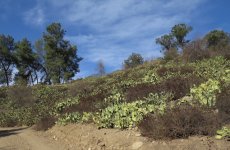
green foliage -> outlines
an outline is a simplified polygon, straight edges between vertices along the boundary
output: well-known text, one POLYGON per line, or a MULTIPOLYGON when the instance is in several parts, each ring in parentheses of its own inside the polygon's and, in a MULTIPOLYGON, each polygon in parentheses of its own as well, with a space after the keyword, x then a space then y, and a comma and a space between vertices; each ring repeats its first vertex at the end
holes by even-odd
POLYGON ((230 128, 225 126, 223 127, 221 128, 223 129, 217 130, 216 134, 217 133, 218 134, 214 137, 217 139, 221 139, 225 138, 230 139, 230 128))
POLYGON ((94 116, 94 121, 100 126, 98 127, 111 128, 131 128, 137 125, 137 123, 143 119, 143 116, 151 112, 158 112, 163 113, 166 106, 166 101, 169 96, 170 95, 160 95, 150 94, 149 97, 142 101, 141 100, 130 103, 122 102, 124 103, 117 103, 104 109, 103 109, 101 113, 97 113, 95 117, 94 116))
POLYGON ((164 35, 156 39, 156 44, 160 44, 161 45, 164 52, 164 59, 168 61, 169 60, 174 60, 179 57, 178 50, 179 48, 183 48, 189 41, 184 39, 186 37, 188 33, 192 31, 192 27, 185 24, 178 24, 174 26, 173 26, 171 30, 171 33, 167 34, 164 35))
POLYGON ((195 87, 191 88, 191 93, 194 98, 195 99, 196 99, 203 105, 208 106, 206 107, 211 107, 215 105, 216 101, 216 94, 219 93, 220 93, 220 82, 215 80, 209 79, 207 82, 203 83, 197 87, 195 87))
POLYGON ((212 30, 214 31, 210 31, 205 37, 205 38, 207 41, 208 48, 209 47, 223 47, 230 43, 230 38, 229 34, 221 30, 212 30))
POLYGON ((123 100, 124 102, 124 98, 123 94, 119 93, 120 92, 113 91, 112 95, 111 95, 103 100, 105 101, 105 102, 113 105, 116 104, 118 104, 122 102, 123 100))
POLYGON ((185 39, 186 35, 190 32, 192 31, 192 27, 185 24, 178 24, 173 27, 172 28, 171 32, 174 37, 176 38, 177 42, 178 45, 182 47, 187 43, 189 42, 186 40, 185 39))
POLYGON ((208 79, 212 79, 220 81, 222 77, 224 77, 226 74, 227 73, 226 70, 229 70, 230 66, 230 61, 221 56, 217 57, 216 57, 197 62, 194 66, 196 71, 194 72, 199 76, 208 79))
POLYGON ((226 69, 223 74, 222 79, 221 77, 221 81, 223 81, 225 85, 230 85, 230 69, 226 69))
POLYGON ((68 98, 67 87, 65 86, 53 86, 41 85, 37 85, 33 87, 33 93, 35 97, 39 100, 50 102, 56 101, 61 99, 68 98))
POLYGON ((78 113, 80 112, 72 112, 74 113, 69 113, 65 114, 58 118, 57 124, 64 125, 68 124, 69 123, 82 123, 86 122, 86 123, 90 121, 91 119, 92 121, 93 115, 92 113, 84 112, 83 113, 83 114, 78 113))
POLYGON ((15 59, 14 55, 15 49, 15 45, 13 37, 9 36, 1 35, 0 33, 0 67, 1 75, 4 74, 5 78, 1 77, 1 83, 6 84, 8 87, 10 82, 11 82, 12 76, 13 65, 15 64, 15 59))
POLYGON ((159 83, 162 79, 155 73, 157 72, 150 70, 152 71, 148 71, 146 75, 144 76, 143 81, 145 83, 150 83, 154 84, 159 83))
POLYGON ((74 77, 75 73, 79 72, 79 62, 83 59, 76 55, 77 51, 77 47, 70 44, 69 41, 63 39, 65 34, 65 32, 62 28, 60 23, 52 23, 47 27, 47 31, 45 32, 43 36, 44 42, 44 48, 46 53, 45 58, 45 63, 46 69, 49 75, 52 82, 55 83, 60 83, 63 81, 68 81, 73 77, 74 77))
POLYGON ((16 48, 15 57, 16 55, 16 64, 18 72, 16 75, 16 79, 17 83, 23 84, 27 85, 29 82, 33 83, 36 77, 37 76, 33 77, 33 73, 36 73, 37 67, 38 62, 36 60, 37 57, 35 53, 33 52, 31 43, 26 39, 23 39, 23 40, 17 43, 16 48))
POLYGON ((156 39, 156 44, 160 44, 161 45, 163 50, 165 51, 169 51, 171 49, 176 47, 176 45, 174 37, 172 34, 168 34, 164 35, 156 39))
POLYGON ((83 112, 81 120, 83 122, 90 122, 88 121, 92 120, 93 116, 93 114, 88 112, 83 112))
POLYGON ((133 68, 139 65, 143 64, 144 60, 142 56, 141 55, 136 53, 132 53, 128 58, 127 60, 124 60, 124 65, 125 69, 132 68, 133 68))
POLYGON ((65 115, 59 118, 58 119, 57 123, 61 125, 66 125, 68 123, 77 123, 81 122, 82 115, 78 112, 74 112, 74 113, 65 114, 65 115))
POLYGON ((79 102, 79 98, 77 97, 75 98, 69 98, 61 102, 58 102, 55 106, 55 112, 57 113, 61 113, 64 109, 69 107, 75 104, 78 104, 79 102))

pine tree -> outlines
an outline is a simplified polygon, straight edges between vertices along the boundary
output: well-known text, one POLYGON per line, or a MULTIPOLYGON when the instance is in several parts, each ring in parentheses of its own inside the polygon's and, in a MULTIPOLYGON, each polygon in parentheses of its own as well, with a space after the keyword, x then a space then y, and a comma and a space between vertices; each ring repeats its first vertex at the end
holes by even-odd
POLYGON ((15 45, 13 37, 10 36, 0 35, 0 68, 1 74, 4 74, 4 77, 1 77, 1 83, 7 85, 8 87, 10 83, 12 79, 12 77, 13 67, 15 63, 14 50, 15 52, 15 45))
POLYGON ((79 72, 79 62, 83 59, 77 56, 77 48, 76 46, 72 46, 69 41, 65 40, 64 39, 65 32, 62 28, 60 23, 53 23, 47 27, 47 31, 45 32, 43 36, 45 53, 46 53, 45 58, 45 67, 50 78, 53 84, 64 82, 66 82, 76 75, 74 74, 78 72, 79 72))
POLYGON ((16 75, 16 81, 21 83, 22 84, 28 84, 29 82, 33 84, 35 80, 37 77, 36 70, 37 72, 37 57, 36 53, 33 52, 31 44, 25 37, 24 39, 16 44, 16 54, 15 52, 16 60, 16 65, 18 72, 16 75))

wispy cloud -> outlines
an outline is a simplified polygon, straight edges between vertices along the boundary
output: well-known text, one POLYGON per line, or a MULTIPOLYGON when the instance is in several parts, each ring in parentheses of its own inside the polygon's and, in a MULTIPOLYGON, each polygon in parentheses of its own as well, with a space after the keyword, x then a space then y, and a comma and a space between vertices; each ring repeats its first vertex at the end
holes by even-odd
POLYGON ((28 24, 30 24, 38 26, 43 25, 45 22, 45 17, 44 10, 39 6, 37 6, 27 11, 23 14, 24 18, 24 21, 28 24))
POLYGON ((105 64, 113 69, 118 69, 121 65, 123 60, 129 56, 132 52, 137 52, 148 58, 152 57, 156 57, 161 55, 158 50, 158 46, 155 45, 154 39, 160 35, 169 32, 170 28, 177 23, 185 22, 190 24, 192 16, 200 11, 196 9, 207 0, 195 0, 191 1, 177 0, 156 0, 152 1, 146 0, 99 0, 70 0, 66 1, 60 0, 40 0, 35 7, 25 13, 25 22, 37 25, 44 24, 45 20, 49 20, 54 16, 68 28, 79 30, 79 34, 71 34, 72 31, 68 31, 66 37, 74 43, 78 45, 81 56, 84 57, 84 62, 91 62, 95 63, 99 60, 103 60, 105 64))

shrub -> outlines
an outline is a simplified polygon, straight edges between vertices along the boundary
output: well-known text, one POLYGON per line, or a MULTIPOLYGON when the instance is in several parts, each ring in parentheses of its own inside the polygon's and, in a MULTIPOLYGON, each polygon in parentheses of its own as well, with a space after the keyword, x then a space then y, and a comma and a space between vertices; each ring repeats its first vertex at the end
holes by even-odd
POLYGON ((208 107, 212 107, 215 106, 216 100, 216 94, 220 92, 220 84, 219 82, 215 80, 209 79, 207 82, 203 83, 197 87, 192 87, 190 91, 194 99, 198 100, 200 103, 201 104, 208 107))
POLYGON ((78 112, 72 112, 74 113, 69 113, 65 114, 59 118, 58 119, 57 123, 61 125, 66 125, 68 123, 76 123, 81 122, 82 118, 82 115, 78 112))
POLYGON ((124 65, 125 69, 132 68, 133 68, 144 63, 143 57, 139 54, 135 53, 132 53, 128 58, 127 60, 124 60, 124 65))
POLYGON ((140 122, 139 127, 140 130, 142 135, 150 138, 159 139, 167 139, 186 138, 190 136, 197 135, 206 135, 204 136, 211 135, 209 136, 215 135, 216 130, 220 127, 220 124, 218 120, 217 114, 210 110, 202 110, 201 108, 184 105, 182 105, 166 110, 166 112, 162 115, 156 115, 150 114, 147 116, 140 122))
POLYGON ((7 88, 1 87, 0 88, 0 101, 6 98, 7 96, 7 88))
POLYGON ((215 57, 210 59, 206 59, 202 61, 197 62, 195 66, 195 74, 200 77, 202 77, 208 79, 218 80, 218 81, 222 80, 221 78, 228 74, 227 73, 226 70, 229 70, 230 62, 229 60, 224 59, 224 57, 218 56, 220 57, 215 57))
POLYGON ((61 100, 67 98, 69 96, 67 90, 69 89, 65 86, 59 85, 54 86, 46 85, 37 85, 33 87, 33 93, 37 101, 43 102, 48 104, 51 105, 52 105, 59 100, 61 100))
POLYGON ((76 82, 72 84, 68 85, 68 91, 69 95, 72 95, 70 96, 75 97, 81 95, 87 94, 93 91, 94 87, 92 86, 92 82, 86 80, 86 79, 84 80, 79 80, 76 82))
POLYGON ((19 106, 29 106, 33 104, 34 100, 35 100, 33 95, 32 93, 32 89, 31 87, 21 86, 12 86, 14 87, 10 87, 7 91, 7 97, 11 100, 16 104, 19 106))
POLYGON ((168 74, 172 74, 185 75, 192 74, 195 70, 192 66, 186 65, 188 66, 184 66, 176 67, 177 66, 169 67, 162 67, 157 70, 157 74, 161 77, 167 76, 168 74))
POLYGON ((18 120, 17 119, 12 113, 7 113, 9 112, 5 113, 0 112, 0 126, 3 127, 13 127, 17 125, 18 124, 18 120))
POLYGON ((216 101, 216 106, 218 110, 219 117, 220 117, 223 123, 230 123, 230 85, 228 85, 228 86, 221 89, 221 93, 217 94, 216 101))
POLYGON ((55 110, 54 111, 59 114, 60 113, 61 113, 67 108, 79 103, 79 98, 77 97, 73 98, 69 98, 61 102, 56 103, 55 107, 54 105, 55 109, 54 107, 55 110))
POLYGON ((182 77, 178 76, 167 79, 157 84, 146 84, 148 83, 138 84, 137 86, 129 88, 126 93, 126 99, 128 102, 137 100, 138 99, 144 99, 142 98, 148 96, 149 93, 159 93, 163 92, 168 93, 172 93, 173 95, 172 100, 176 100, 183 97, 190 92, 190 88, 194 85, 198 85, 199 84, 204 80, 200 78, 193 75, 192 77, 192 75, 187 77, 182 77))
POLYGON ((102 112, 97 114, 94 119, 94 121, 100 126, 98 127, 109 128, 131 128, 135 126, 138 122, 142 120, 144 115, 151 112, 156 112, 163 113, 166 106, 166 101, 170 95, 166 94, 165 96, 162 92, 162 94, 151 94, 147 97, 145 101, 137 101, 130 103, 123 102, 121 103, 116 103, 102 110, 102 112))
POLYGON ((47 130, 55 125, 55 123, 57 120, 57 119, 51 116, 47 116, 42 118, 35 124, 34 129, 38 131, 43 131, 47 130))
POLYGON ((102 109, 106 107, 106 104, 104 102, 104 98, 106 97, 103 93, 99 93, 96 95, 94 95, 80 98, 79 103, 71 105, 72 106, 66 107, 63 111, 63 113, 67 113, 78 112, 82 113, 85 112, 95 112, 100 110, 98 109, 102 109))
POLYGON ((164 51, 164 60, 167 61, 173 60, 177 61, 177 60, 179 56, 178 51, 176 48, 172 48, 166 51, 164 51))
POLYGON ((182 55, 182 59, 187 62, 194 62, 198 60, 207 59, 205 58, 210 58, 210 52, 206 47, 206 41, 201 39, 200 39, 193 41, 189 43, 184 47, 182 55))
POLYGON ((224 127, 221 128, 223 129, 217 130, 217 135, 214 137, 217 139, 221 139, 225 138, 230 140, 230 127, 228 127, 224 126, 224 127))
POLYGON ((155 84, 160 82, 163 80, 160 78, 161 77, 157 75, 154 70, 150 70, 152 71, 148 71, 146 75, 144 76, 143 81, 145 83, 150 83, 155 84))

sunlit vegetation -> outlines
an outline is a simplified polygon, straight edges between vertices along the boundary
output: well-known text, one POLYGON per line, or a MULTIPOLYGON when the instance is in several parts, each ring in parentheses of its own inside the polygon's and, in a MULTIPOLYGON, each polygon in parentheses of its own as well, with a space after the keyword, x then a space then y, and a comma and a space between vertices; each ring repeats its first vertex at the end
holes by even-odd
MULTIPOLYGON (((137 54, 133 54, 125 61, 126 69, 106 75, 102 71, 100 76, 93 76, 63 84, 56 84, 63 80, 68 81, 72 75, 64 70, 62 76, 57 76, 50 72, 49 80, 53 85, 40 84, 29 86, 25 84, 19 84, 12 86, 0 88, 0 126, 8 126, 25 125, 30 126, 35 124, 38 129, 47 129, 55 124, 64 125, 71 123, 94 123, 100 128, 114 128, 127 129, 138 128, 143 136, 145 136, 156 139, 163 139, 186 138, 193 135, 215 136, 219 139, 229 138, 230 109, 230 59, 229 61, 230 44, 229 35, 222 31, 212 31, 203 38, 199 40, 190 41, 185 39, 185 36, 193 29, 185 24, 180 24, 173 27, 171 33, 163 36, 157 39, 157 43, 162 44, 162 51, 166 54, 165 57, 154 60, 144 62, 142 58, 137 54)), ((75 47, 68 47, 71 49, 75 47)))

